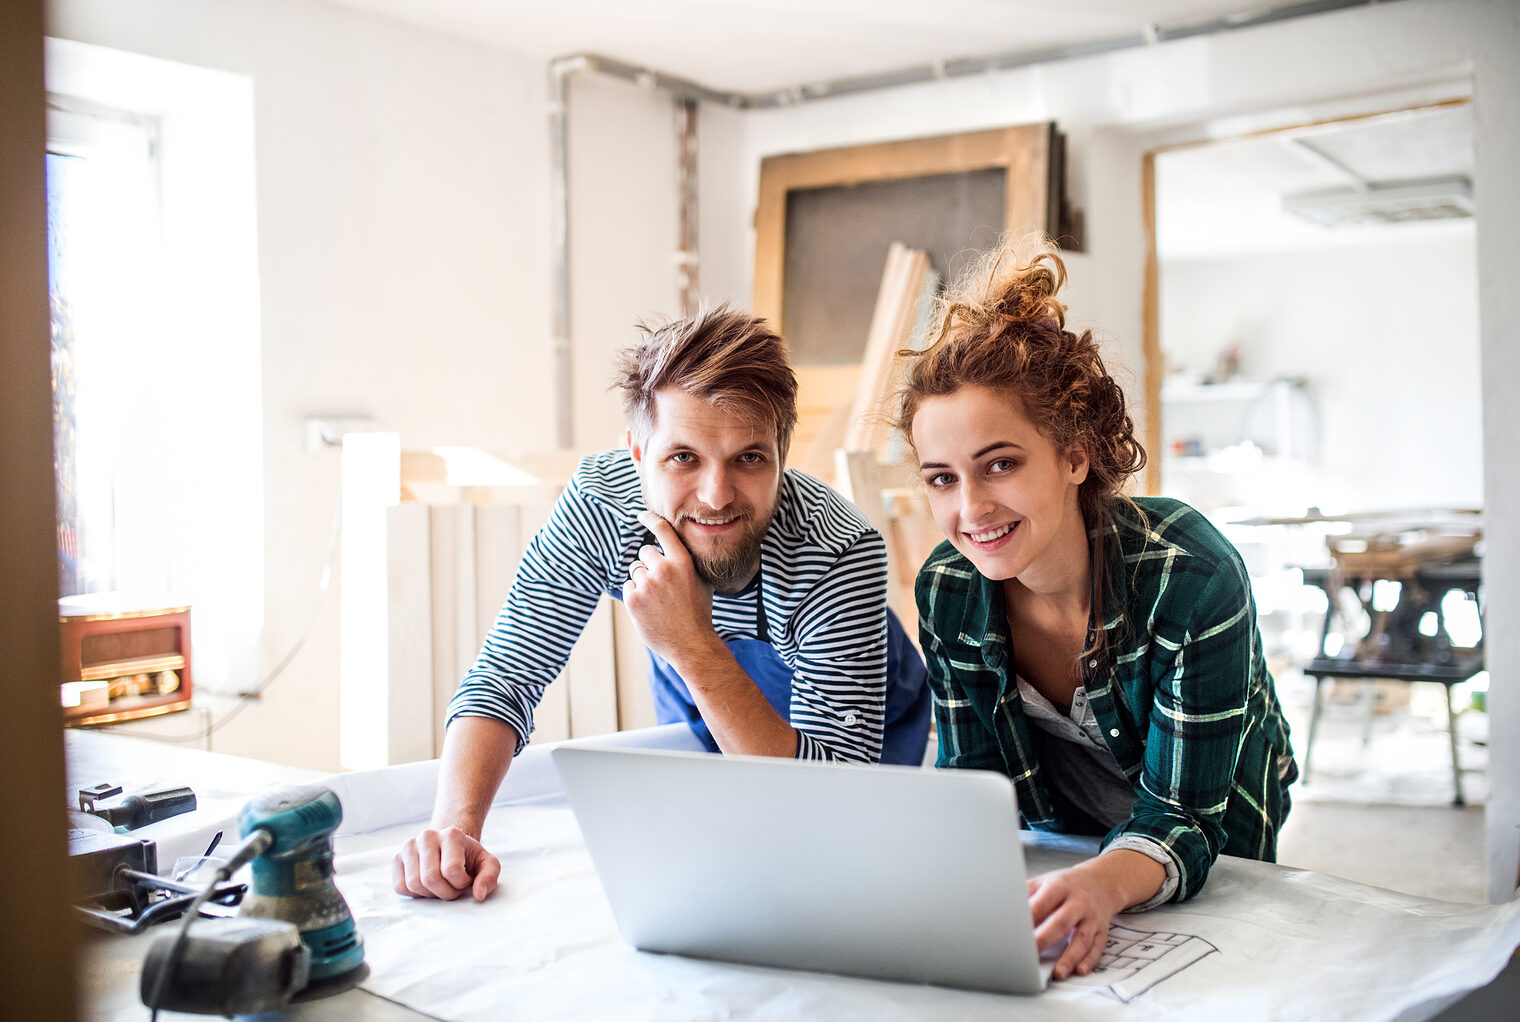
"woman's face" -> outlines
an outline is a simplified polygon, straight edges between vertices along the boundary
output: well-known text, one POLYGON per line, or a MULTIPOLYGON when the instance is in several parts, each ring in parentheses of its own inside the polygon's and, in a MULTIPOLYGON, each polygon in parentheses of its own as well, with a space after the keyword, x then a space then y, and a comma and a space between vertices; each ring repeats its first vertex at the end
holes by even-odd
POLYGON ((1014 398, 982 387, 968 386, 948 395, 925 398, 912 421, 912 437, 934 519, 948 539, 987 579, 1002 580, 1024 576, 1032 567, 1041 574, 1062 575, 1078 566, 1057 561, 1086 548, 1086 532, 1078 505, 1078 488, 1087 475, 1087 454, 1078 447, 1062 453, 1034 427, 1014 398))

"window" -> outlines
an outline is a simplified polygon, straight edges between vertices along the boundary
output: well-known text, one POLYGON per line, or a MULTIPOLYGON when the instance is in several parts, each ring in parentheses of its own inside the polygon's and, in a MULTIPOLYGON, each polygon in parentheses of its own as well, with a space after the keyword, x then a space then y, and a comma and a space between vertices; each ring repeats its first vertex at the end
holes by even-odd
POLYGON ((190 606, 196 692, 239 692, 257 685, 264 615, 263 429, 252 83, 247 77, 64 40, 45 42, 46 83, 49 95, 49 227, 58 465, 60 570, 65 594, 111 591, 140 596, 168 591, 190 606))
POLYGON ((55 445, 59 517, 60 594, 66 596, 123 589, 169 589, 166 520, 139 505, 145 493, 170 491, 163 464, 145 452, 163 450, 161 418, 142 408, 155 394, 151 325, 161 273, 155 121, 116 111, 68 109, 67 100, 55 99, 49 114, 49 150, 47 156, 48 227, 55 445))

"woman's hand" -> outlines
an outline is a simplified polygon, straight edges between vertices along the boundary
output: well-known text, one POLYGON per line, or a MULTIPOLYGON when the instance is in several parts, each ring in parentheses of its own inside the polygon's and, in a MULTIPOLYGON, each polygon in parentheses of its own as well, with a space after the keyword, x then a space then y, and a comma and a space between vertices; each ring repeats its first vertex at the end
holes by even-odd
POLYGON ((1146 855, 1126 849, 1113 850, 1067 869, 1042 874, 1027 881, 1037 949, 1042 952, 1069 936, 1071 941, 1054 966, 1053 978, 1061 981, 1074 973, 1087 976, 1097 964, 1106 945, 1106 938, 1113 915, 1147 900, 1159 890, 1166 877, 1164 866, 1146 855))

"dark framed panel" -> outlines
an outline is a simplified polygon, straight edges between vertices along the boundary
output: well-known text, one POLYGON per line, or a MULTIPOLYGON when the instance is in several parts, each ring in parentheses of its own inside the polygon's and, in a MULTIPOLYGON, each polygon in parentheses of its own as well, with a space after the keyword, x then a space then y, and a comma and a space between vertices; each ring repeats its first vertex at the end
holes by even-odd
POLYGON ((822 336, 829 330, 856 329, 861 345, 879 282, 888 244, 895 240, 929 252, 937 271, 954 273, 960 260, 995 243, 1000 234, 1039 231, 1060 238, 1064 144, 1053 123, 1037 124, 769 157, 761 162, 752 310, 781 327, 799 329, 797 355, 801 364, 838 364, 850 361, 850 343, 844 338, 822 336))

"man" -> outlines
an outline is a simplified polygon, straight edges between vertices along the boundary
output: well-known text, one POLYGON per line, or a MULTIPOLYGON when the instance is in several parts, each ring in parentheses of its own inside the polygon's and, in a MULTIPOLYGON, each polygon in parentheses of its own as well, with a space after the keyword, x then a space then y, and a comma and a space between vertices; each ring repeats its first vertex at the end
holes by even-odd
POLYGON ((883 541, 857 510, 817 480, 783 467, 796 416, 796 381, 781 339, 757 318, 720 306, 652 332, 622 356, 618 380, 628 420, 627 449, 586 457, 525 554, 503 609, 451 703, 432 826, 404 844, 392 867, 398 893, 451 900, 469 891, 479 901, 495 887, 501 864, 478 842, 492 798, 532 728, 532 710, 564 663, 602 593, 623 599, 651 659, 651 683, 660 722, 685 721, 712 751, 841 761, 919 763, 924 755, 930 711, 924 664, 885 605, 886 561, 883 541))

